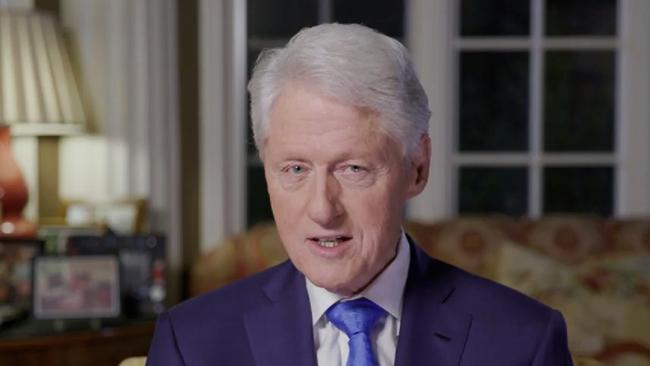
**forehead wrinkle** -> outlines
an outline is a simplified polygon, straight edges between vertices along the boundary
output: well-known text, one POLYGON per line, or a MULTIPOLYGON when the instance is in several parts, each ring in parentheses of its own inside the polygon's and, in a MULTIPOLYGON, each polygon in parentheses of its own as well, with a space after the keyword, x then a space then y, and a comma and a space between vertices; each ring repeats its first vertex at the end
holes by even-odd
MULTIPOLYGON (((347 103, 338 98, 322 94, 308 87, 298 84, 292 84, 293 88, 284 88, 274 103, 274 107, 271 112, 268 134, 265 140, 265 150, 271 145, 275 145, 276 157, 284 160, 292 158, 300 160, 313 154, 326 155, 321 152, 333 153, 336 160, 348 159, 354 157, 366 157, 371 151, 372 145, 376 145, 377 140, 393 140, 382 127, 379 114, 368 107, 362 107, 347 103), (304 98, 307 94, 314 97, 304 98)), ((380 149, 379 153, 375 154, 385 157, 385 149, 380 149)), ((331 154, 326 159, 333 159, 331 154)))
POLYGON ((337 162, 357 158, 366 158, 369 154, 368 150, 361 148, 366 142, 352 143, 345 146, 340 146, 336 144, 330 144, 320 139, 314 142, 306 141, 299 143, 290 143, 285 140, 279 139, 278 143, 281 147, 279 156, 281 160, 294 160, 298 161, 317 160, 324 160, 337 162))
POLYGON ((350 143, 343 146, 336 144, 330 145, 320 140, 316 143, 308 142, 296 144, 287 143, 283 141, 278 141, 278 145, 281 146, 280 153, 276 155, 275 162, 281 162, 292 161, 309 163, 319 165, 335 165, 347 161, 358 159, 362 163, 367 163, 383 165, 391 159, 391 156, 395 151, 387 147, 387 144, 395 144, 391 138, 381 131, 369 134, 373 138, 364 138, 360 141, 350 143))
POLYGON ((272 105, 270 114, 273 115, 278 112, 278 106, 281 106, 280 110, 284 111, 284 114, 294 115, 298 112, 293 108, 287 108, 287 103, 290 99, 286 94, 294 94, 297 90, 302 91, 298 97, 303 97, 305 92, 317 98, 308 98, 308 105, 312 115, 315 119, 324 114, 331 114, 331 109, 332 105, 338 105, 340 108, 336 111, 340 113, 342 109, 353 108, 359 116, 358 121, 370 121, 376 118, 379 114, 367 106, 353 103, 338 95, 334 95, 324 90, 319 90, 318 86, 310 85, 310 83, 298 80, 289 80, 284 83, 279 92, 272 105))

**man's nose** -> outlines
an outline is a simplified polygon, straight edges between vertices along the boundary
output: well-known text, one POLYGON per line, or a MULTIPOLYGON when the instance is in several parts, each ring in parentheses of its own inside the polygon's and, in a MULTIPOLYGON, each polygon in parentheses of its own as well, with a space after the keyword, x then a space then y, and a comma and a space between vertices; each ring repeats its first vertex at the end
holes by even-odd
POLYGON ((308 213, 310 218, 315 222, 321 226, 326 227, 335 223, 336 219, 342 215, 343 211, 340 199, 340 185, 336 178, 329 174, 324 174, 314 180, 313 184, 312 195, 310 198, 308 213))

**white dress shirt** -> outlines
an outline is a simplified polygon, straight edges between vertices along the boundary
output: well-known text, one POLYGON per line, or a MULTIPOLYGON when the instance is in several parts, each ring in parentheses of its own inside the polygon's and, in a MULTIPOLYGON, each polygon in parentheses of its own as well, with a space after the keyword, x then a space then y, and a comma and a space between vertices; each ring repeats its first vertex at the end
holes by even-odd
MULTIPOLYGON (((372 301, 384 309, 387 313, 385 317, 379 321, 371 337, 372 346, 380 366, 394 366, 399 333, 402 308, 402 299, 410 262, 410 249, 405 235, 402 231, 396 257, 370 285, 363 291, 350 299, 364 297, 372 301)), ((314 342, 318 365, 325 366, 345 366, 349 352, 348 339, 347 335, 334 326, 327 318, 325 312, 329 307, 344 297, 319 287, 307 279, 306 284, 311 307, 314 342)))

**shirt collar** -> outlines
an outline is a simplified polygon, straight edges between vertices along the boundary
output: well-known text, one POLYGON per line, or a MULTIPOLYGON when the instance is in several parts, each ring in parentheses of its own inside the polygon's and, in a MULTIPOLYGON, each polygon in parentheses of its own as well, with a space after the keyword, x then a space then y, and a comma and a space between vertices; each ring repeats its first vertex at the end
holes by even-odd
MULTIPOLYGON (((397 254, 394 259, 365 290, 349 299, 364 297, 372 301, 381 307, 399 321, 401 317, 403 293, 408 273, 410 261, 410 250, 406 236, 402 230, 397 250, 397 254)), ((315 325, 323 316, 328 308, 345 297, 331 292, 314 284, 306 277, 306 285, 310 302, 312 317, 312 325, 315 325)))

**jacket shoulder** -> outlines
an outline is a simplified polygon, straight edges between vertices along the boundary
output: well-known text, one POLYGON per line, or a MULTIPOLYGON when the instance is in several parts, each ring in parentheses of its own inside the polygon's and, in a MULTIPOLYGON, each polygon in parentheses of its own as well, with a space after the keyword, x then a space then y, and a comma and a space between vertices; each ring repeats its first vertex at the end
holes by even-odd
POLYGON ((253 364, 252 354, 249 348, 249 340, 244 324, 245 314, 269 303, 270 299, 265 289, 269 284, 280 283, 287 278, 293 278, 295 283, 297 272, 290 263, 284 263, 260 273, 238 281, 224 287, 190 299, 171 308, 159 317, 149 353, 153 360, 160 360, 151 364, 181 364, 202 365, 213 364, 217 360, 225 365, 236 364, 240 365, 253 364), (184 360, 175 363, 171 359, 184 360))
POLYGON ((279 276, 290 276, 295 269, 291 263, 287 261, 256 274, 236 281, 223 287, 208 292, 189 299, 169 309, 168 312, 172 318, 182 318, 188 320, 195 318, 205 319, 207 317, 231 317, 235 314, 240 314, 268 301, 263 290, 265 286, 279 276))
POLYGON ((500 318, 505 317, 509 319, 520 317, 530 320, 538 319, 542 322, 546 322, 552 309, 546 305, 517 290, 491 280, 481 277, 445 263, 432 259, 437 262, 436 266, 446 267, 443 271, 447 272, 449 277, 453 279, 455 286, 454 295, 449 297, 448 302, 465 310, 476 317, 500 318))
POLYGON ((485 359, 501 360, 503 364, 519 364, 526 361, 533 365, 571 365, 566 334, 566 325, 562 316, 559 312, 540 302, 520 292, 488 279, 482 278, 440 261, 427 257, 426 261, 428 269, 423 277, 425 282, 446 283, 450 290, 446 293, 441 306, 448 310, 447 314, 462 314, 460 318, 464 317, 470 319, 469 335, 464 348, 463 364, 471 365, 478 364, 486 364, 485 359))

